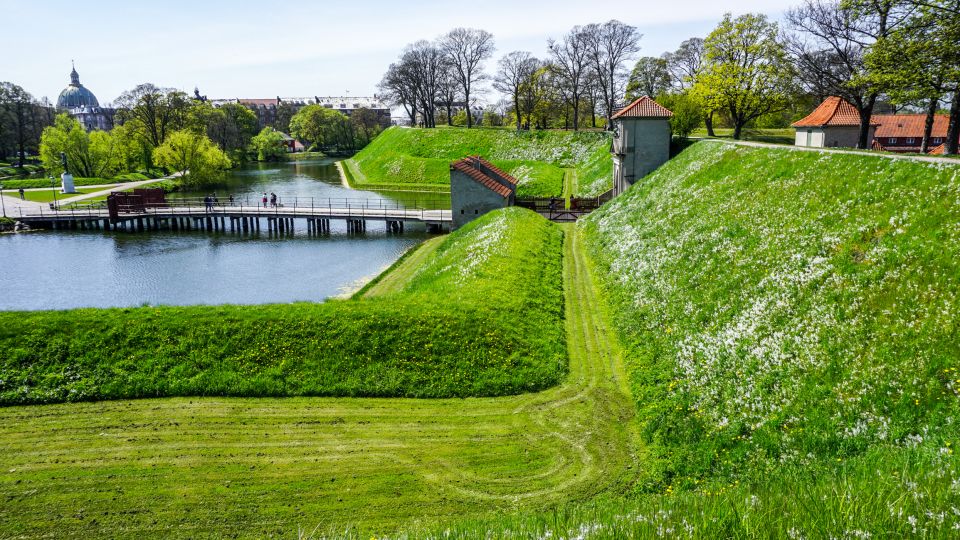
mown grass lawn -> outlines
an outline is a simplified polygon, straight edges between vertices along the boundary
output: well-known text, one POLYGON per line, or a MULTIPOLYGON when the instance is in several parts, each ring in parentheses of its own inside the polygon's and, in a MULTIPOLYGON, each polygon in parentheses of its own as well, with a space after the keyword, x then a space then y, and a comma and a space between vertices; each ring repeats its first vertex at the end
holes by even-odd
MULTIPOLYGON (((79 194, 85 194, 109 188, 87 188, 77 189, 77 194, 64 194, 60 192, 60 188, 58 188, 33 191, 34 190, 25 191, 24 196, 26 200, 34 202, 53 202, 55 199, 61 202, 77 196, 79 194)), ((15 191, 8 193, 4 190, 5 195, 19 198, 19 194, 15 191)))
MULTIPOLYGON (((563 252, 564 318, 570 372, 561 385, 542 392, 507 397, 435 400, 324 398, 251 399, 195 398, 152 399, 0 408, 0 455, 5 456, 0 476, 0 535, 14 537, 245 537, 296 537, 298 530, 349 533, 364 538, 460 517, 477 517, 522 509, 543 509, 572 500, 586 500, 610 490, 621 491, 633 483, 643 453, 634 444, 631 405, 617 347, 607 334, 609 326, 591 282, 587 265, 573 235, 567 235, 563 252)), ((390 299, 441 269, 426 263, 424 273, 392 287, 390 299)))
POLYGON ((559 228, 530 211, 513 208, 490 214, 446 238, 428 264, 424 265, 401 294, 388 300, 371 299, 308 304, 254 306, 176 307, 0 313, 0 405, 107 399, 177 396, 333 396, 440 397, 493 396, 542 390, 559 383, 566 371, 561 268, 562 235, 559 228))
MULTIPOLYGON (((789 145, 795 144, 795 130, 792 128, 749 128, 742 131, 741 140, 767 143, 789 145)), ((716 139, 732 139, 734 130, 731 128, 715 128, 714 131, 716 139)), ((691 137, 698 138, 709 138, 706 129, 700 128, 691 133, 691 137)))
POLYGON ((577 196, 596 196, 609 189, 612 177, 612 164, 609 154, 609 134, 594 132, 536 131, 524 132, 503 129, 461 128, 412 129, 394 127, 384 132, 363 150, 343 164, 348 180, 356 187, 389 189, 406 186, 416 186, 423 189, 449 189, 449 163, 470 155, 481 155, 517 178, 519 195, 541 197, 560 196, 563 192, 564 169, 575 169, 579 178, 577 196))

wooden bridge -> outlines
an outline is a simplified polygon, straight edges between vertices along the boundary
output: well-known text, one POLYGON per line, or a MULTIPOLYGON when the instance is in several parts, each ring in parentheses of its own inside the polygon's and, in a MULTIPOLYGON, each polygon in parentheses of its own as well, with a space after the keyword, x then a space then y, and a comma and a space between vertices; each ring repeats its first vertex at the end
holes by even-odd
POLYGON ((278 205, 223 201, 208 203, 202 199, 180 199, 145 202, 78 205, 62 208, 39 209, 32 212, 22 212, 14 218, 30 225, 59 230, 69 229, 138 231, 159 230, 185 231, 189 230, 235 232, 259 231, 262 227, 272 232, 293 232, 297 220, 303 220, 309 233, 330 233, 330 221, 344 220, 350 233, 364 232, 369 221, 384 222, 388 232, 403 232, 406 223, 423 223, 431 233, 449 230, 452 223, 451 211, 428 208, 416 205, 408 206, 395 201, 358 199, 331 199, 299 198, 285 200, 278 205))

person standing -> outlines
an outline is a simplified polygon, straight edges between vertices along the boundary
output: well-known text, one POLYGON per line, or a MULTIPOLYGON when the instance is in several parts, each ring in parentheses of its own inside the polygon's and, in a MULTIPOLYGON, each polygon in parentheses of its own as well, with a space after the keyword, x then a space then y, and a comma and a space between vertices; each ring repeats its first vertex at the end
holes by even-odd
POLYGON ((277 196, 276 194, 271 192, 270 199, 270 203, 273 208, 277 207, 277 196))
POLYGON ((262 203, 264 208, 266 208, 268 203, 268 200, 267 193, 264 192, 262 196, 262 203))
POLYGON ((21 200, 25 200, 25 191, 23 187, 22 187, 17 191, 19 191, 19 195, 21 199, 21 200))

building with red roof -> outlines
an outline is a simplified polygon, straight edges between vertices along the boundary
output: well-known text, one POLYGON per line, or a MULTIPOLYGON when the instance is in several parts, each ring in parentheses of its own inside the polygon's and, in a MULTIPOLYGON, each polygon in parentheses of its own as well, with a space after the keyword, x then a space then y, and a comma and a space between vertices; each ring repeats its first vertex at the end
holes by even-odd
POLYGON ((669 121, 673 113, 648 96, 642 96, 612 116, 614 131, 614 138, 611 150, 614 162, 614 194, 620 194, 637 181, 654 171, 669 160, 672 134, 669 121))
MULTIPOLYGON (((834 96, 827 99, 808 116, 792 125, 796 130, 796 146, 819 147, 856 147, 859 135, 860 117, 859 111, 851 104, 839 97, 834 96)), ((882 115, 874 114, 871 118, 871 126, 868 138, 871 142, 871 148, 875 150, 910 153, 920 153, 925 129, 926 115, 920 114, 890 114, 882 115)), ((943 153, 949 124, 949 116, 936 114, 929 144, 930 153, 938 152, 943 153)))
MULTIPOLYGON (((836 96, 828 98, 809 115, 792 125, 796 130, 795 146, 816 147, 820 148, 829 147, 857 147, 859 139, 861 117, 858 109, 844 99, 836 96)), ((868 136, 868 140, 873 141, 876 125, 872 124, 868 136)))
POLYGON ((490 211, 514 205, 517 180, 480 156, 470 156, 450 164, 451 196, 451 206, 454 230, 490 211))

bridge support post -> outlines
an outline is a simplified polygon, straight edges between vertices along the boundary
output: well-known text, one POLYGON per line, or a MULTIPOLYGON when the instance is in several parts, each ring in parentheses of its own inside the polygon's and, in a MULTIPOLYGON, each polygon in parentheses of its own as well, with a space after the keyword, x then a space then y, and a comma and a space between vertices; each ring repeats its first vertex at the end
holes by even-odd
POLYGON ((142 218, 137 218, 136 229, 137 227, 137 232, 143 232, 144 228, 144 223, 142 218))
POLYGON ((105 231, 109 231, 110 229, 110 223, 108 219, 104 219, 102 225, 103 230, 105 231))

